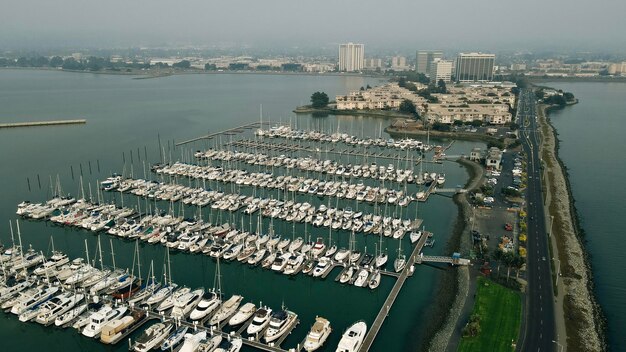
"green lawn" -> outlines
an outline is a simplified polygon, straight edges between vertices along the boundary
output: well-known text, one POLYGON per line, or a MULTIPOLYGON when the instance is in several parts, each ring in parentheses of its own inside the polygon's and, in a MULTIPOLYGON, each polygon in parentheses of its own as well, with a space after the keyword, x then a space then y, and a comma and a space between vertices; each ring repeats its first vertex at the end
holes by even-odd
POLYGON ((480 335, 473 337, 463 337, 458 349, 459 352, 466 352, 513 351, 512 341, 516 342, 518 337, 521 320, 521 298, 519 293, 490 281, 482 277, 479 277, 476 299, 472 314, 478 314, 480 317, 480 335))

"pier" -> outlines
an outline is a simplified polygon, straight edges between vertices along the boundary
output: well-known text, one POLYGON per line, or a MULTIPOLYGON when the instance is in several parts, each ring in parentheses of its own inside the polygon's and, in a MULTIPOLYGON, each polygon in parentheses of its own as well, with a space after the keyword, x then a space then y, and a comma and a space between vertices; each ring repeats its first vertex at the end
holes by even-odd
POLYGON ((10 123, 0 123, 0 129, 5 128, 27 127, 46 126, 63 125, 82 124, 86 124, 86 119, 76 119, 72 120, 63 120, 41 121, 26 122, 10 123))
POLYGON ((245 140, 239 140, 224 144, 236 147, 244 147, 258 149, 273 150, 281 152, 310 152, 332 154, 342 156, 355 156, 365 158, 377 158, 397 161, 414 162, 417 166, 421 161, 421 157, 418 156, 415 160, 397 155, 378 153, 368 153, 346 148, 344 149, 332 148, 312 150, 310 147, 298 146, 288 143, 272 143, 259 141, 245 140))
POLYGON ((365 352, 369 351, 377 335, 394 303, 406 280, 412 273, 413 267, 419 257, 419 255, 425 244, 429 236, 422 236, 415 246, 410 256, 404 269, 400 272, 396 282, 380 310, 371 326, 368 330, 362 345, 359 351, 361 352, 365 352))
POLYGON ((252 129, 256 127, 260 127, 265 124, 269 124, 270 123, 254 122, 247 124, 243 125, 229 129, 209 134, 191 139, 174 144, 178 146, 194 142, 199 140, 208 139, 212 138, 218 135, 225 134, 232 134, 244 132, 242 131, 252 129))

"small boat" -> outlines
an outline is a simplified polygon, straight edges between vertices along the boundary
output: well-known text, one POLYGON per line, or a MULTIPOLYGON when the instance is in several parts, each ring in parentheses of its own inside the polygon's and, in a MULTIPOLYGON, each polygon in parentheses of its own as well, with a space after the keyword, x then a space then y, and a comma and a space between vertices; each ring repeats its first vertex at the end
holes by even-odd
POLYGON ((182 287, 173 292, 171 295, 166 298, 157 306, 156 311, 161 312, 165 311, 173 307, 175 300, 176 300, 180 297, 192 291, 191 290, 191 289, 187 287, 182 287))
POLYGON ((213 313, 221 304, 221 300, 217 294, 213 291, 209 291, 205 293, 200 301, 193 311, 190 313, 189 317, 192 321, 196 321, 204 319, 207 316, 213 313))
POLYGON ((142 323, 146 316, 145 312, 138 310, 128 315, 122 317, 111 321, 106 325, 102 329, 100 336, 100 341, 105 344, 109 344, 113 345, 120 341, 124 334, 138 324, 142 323))
POLYGON ((339 262, 343 262, 349 256, 350 252, 350 251, 344 248, 340 248, 336 253, 334 257, 335 261, 339 262))
POLYGON ((405 268, 406 264, 406 258, 404 254, 399 254, 397 258, 395 259, 394 264, 394 269, 396 272, 400 272, 405 268))
POLYGON ((240 304, 243 299, 243 296, 238 295, 234 295, 226 301, 223 304, 215 314, 211 318, 208 325, 217 325, 221 323, 233 315, 237 310, 240 304))
POLYGON ((354 282, 354 286, 361 287, 365 287, 368 283, 369 271, 366 269, 361 269, 358 273, 358 274, 354 282))
POLYGON ((360 321, 351 326, 344 332, 336 350, 336 352, 355 352, 359 351, 365 337, 367 329, 366 322, 360 321))
POLYGON ((178 352, 196 352, 201 343, 201 341, 205 340, 207 336, 207 332, 204 330, 194 334, 189 333, 185 335, 184 343, 183 344, 178 352))
POLYGON ((354 266, 351 266, 341 274, 340 279, 340 283, 344 284, 351 280, 356 270, 354 266))
POLYGON ((247 328, 246 333, 249 335, 254 335, 261 332, 269 323, 271 317, 272 309, 264 307, 257 310, 254 315, 253 320, 247 328))
POLYGON ((55 322, 56 317, 66 312, 74 307, 77 303, 83 299, 84 295, 71 292, 66 292, 54 297, 42 305, 35 320, 39 323, 45 325, 49 325, 55 322))
POLYGON ((420 231, 414 231, 410 233, 410 239, 411 243, 416 243, 421 238, 422 234, 422 232, 420 231))
POLYGON ((330 334, 332 330, 330 324, 328 320, 322 317, 316 317, 315 322, 306 337, 303 347, 307 352, 311 352, 317 350, 323 345, 330 334))
POLYGON ((388 260, 388 256, 386 252, 380 252, 376 257, 374 263, 376 264, 374 264, 376 268, 380 268, 384 266, 387 262, 388 260))
POLYGON ((283 309, 272 313, 268 328, 265 332, 264 337, 265 341, 269 343, 276 340, 286 333, 288 329, 292 326, 293 322, 297 319, 297 314, 287 310, 283 309))
POLYGON ((177 284, 171 284, 162 287, 155 292, 149 297, 148 297, 144 303, 145 305, 150 306, 160 303, 167 298, 172 295, 172 293, 178 288, 177 284))
POLYGON ((73 321, 72 327, 80 331, 84 327, 90 322, 91 316, 97 312, 103 307, 103 303, 88 303, 86 309, 76 317, 73 321))
POLYGON ((161 351, 168 351, 175 350, 182 343, 183 339, 189 328, 190 327, 184 326, 180 326, 162 342, 161 347, 161 351))
POLYGON ((187 317, 200 301, 204 294, 204 289, 201 288, 190 292, 184 295, 178 297, 174 302, 172 311, 171 316, 176 319, 183 319, 187 317))
POLYGON ((255 312, 256 308, 255 304, 251 303, 247 303, 242 306, 239 309, 235 315, 229 320, 228 324, 231 326, 236 326, 241 324, 248 320, 255 312))
POLYGON ((159 346, 173 328, 174 325, 171 323, 159 323, 152 325, 148 328, 137 338, 133 344, 132 349, 137 352, 146 352, 158 346, 159 346))
POLYGON ((223 338, 220 334, 217 334, 210 339, 208 340, 203 340, 200 344, 197 351, 200 352, 213 352, 219 347, 221 343, 223 338))
POLYGON ((122 316, 127 312, 127 308, 123 306, 117 308, 113 308, 107 305, 103 307, 97 312, 90 317, 90 321, 87 325, 82 331, 82 334, 87 337, 97 338, 101 335, 102 328, 112 320, 116 319, 122 316))
POLYGON ((54 322, 55 326, 60 327, 64 327, 72 321, 78 318, 81 314, 87 310, 89 304, 85 303, 75 307, 61 315, 56 318, 54 322))
POLYGON ((317 264, 313 270, 313 277, 320 277, 322 276, 332 269, 332 262, 330 258, 326 257, 322 257, 317 264))
POLYGON ((236 338, 232 340, 221 339, 223 340, 222 341, 219 345, 217 349, 214 350, 214 352, 239 352, 243 344, 243 342, 240 338, 236 338))
POLYGON ((372 274, 369 280, 368 285, 368 286, 370 289, 374 289, 378 287, 380 283, 381 279, 381 275, 379 270, 376 270, 373 275, 372 274))

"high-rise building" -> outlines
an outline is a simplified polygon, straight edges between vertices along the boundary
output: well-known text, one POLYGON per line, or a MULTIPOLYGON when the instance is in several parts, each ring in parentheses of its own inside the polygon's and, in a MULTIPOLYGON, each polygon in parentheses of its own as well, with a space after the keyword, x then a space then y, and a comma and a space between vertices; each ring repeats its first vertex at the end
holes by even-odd
POLYGON ((339 48, 339 71, 351 72, 355 71, 359 71, 363 69, 364 61, 364 45, 362 44, 346 43, 348 44, 341 44, 339 48))
POLYGON ((430 73, 430 64, 436 59, 443 59, 443 52, 435 50, 421 50, 417 51, 416 60, 416 72, 421 73, 427 75, 430 73))
POLYGON ((429 74, 430 80, 436 84, 441 80, 447 83, 451 81, 453 62, 449 60, 434 59, 430 66, 430 72, 429 74))
POLYGON ((382 59, 378 58, 370 58, 364 60, 364 67, 368 69, 378 69, 383 67, 382 64, 382 59))
POLYGON ((472 82, 476 81, 487 82, 493 80, 493 75, 495 58, 495 54, 473 53, 461 53, 457 56, 455 68, 456 66, 455 72, 456 80, 460 82, 472 82))
POLYGON ((406 58, 402 56, 393 56, 391 62, 391 67, 393 70, 400 71, 407 70, 408 68, 406 61, 406 58))

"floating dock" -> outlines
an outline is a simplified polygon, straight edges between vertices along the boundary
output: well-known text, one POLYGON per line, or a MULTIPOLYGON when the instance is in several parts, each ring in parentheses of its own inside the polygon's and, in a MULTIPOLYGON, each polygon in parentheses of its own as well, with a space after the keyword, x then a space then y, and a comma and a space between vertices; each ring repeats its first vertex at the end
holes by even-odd
POLYGON ((42 121, 27 122, 9 123, 0 123, 0 129, 5 128, 29 127, 44 126, 64 125, 79 124, 86 124, 86 119, 76 119, 72 120, 64 120, 42 121))
POLYGON ((254 122, 229 129, 213 133, 198 137, 192 139, 177 143, 174 145, 178 146, 186 144, 205 139, 209 139, 222 134, 231 135, 243 132, 244 130, 248 130, 256 127, 260 127, 269 123, 254 122))

